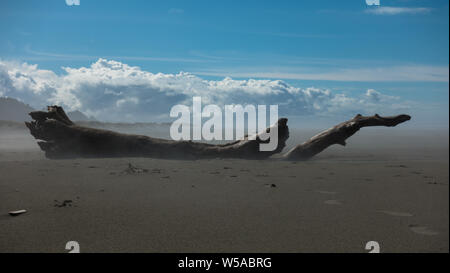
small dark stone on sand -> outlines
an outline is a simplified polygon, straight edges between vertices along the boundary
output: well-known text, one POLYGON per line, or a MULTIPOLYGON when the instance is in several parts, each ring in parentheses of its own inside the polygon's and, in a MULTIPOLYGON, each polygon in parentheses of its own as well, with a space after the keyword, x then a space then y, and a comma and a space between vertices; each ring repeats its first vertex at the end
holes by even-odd
POLYGON ((149 171, 146 169, 141 168, 134 166, 130 163, 128 163, 128 167, 121 173, 124 174, 131 174, 146 173, 149 171))
POLYGON ((60 202, 57 200, 55 200, 56 204, 55 203, 54 207, 65 207, 70 206, 68 207, 72 206, 72 202, 74 201, 70 200, 65 200, 61 202, 60 202))

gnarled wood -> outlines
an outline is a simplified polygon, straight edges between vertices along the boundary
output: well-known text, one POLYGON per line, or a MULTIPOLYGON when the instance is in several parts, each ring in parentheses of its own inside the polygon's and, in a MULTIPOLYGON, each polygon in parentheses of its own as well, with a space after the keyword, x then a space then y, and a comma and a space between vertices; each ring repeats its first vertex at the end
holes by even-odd
POLYGON ((373 116, 363 116, 359 114, 352 119, 337 125, 312 137, 312 138, 305 142, 296 146, 286 153, 283 158, 287 160, 306 160, 321 152, 328 147, 334 144, 346 145, 346 139, 354 134, 363 127, 374 126, 385 126, 392 127, 411 119, 410 115, 401 115, 389 117, 382 117, 377 114, 373 116))
MULTIPOLYGON (((31 133, 38 141, 39 146, 45 153, 47 158, 94 157, 144 157, 174 159, 234 158, 251 159, 264 159, 282 151, 289 136, 289 132, 286 118, 281 118, 273 125, 266 129, 266 133, 276 127, 278 131, 278 145, 274 151, 260 151, 260 144, 270 142, 261 140, 261 133, 252 138, 247 136, 240 140, 226 144, 218 145, 188 141, 177 141, 161 139, 140 135, 123 134, 111 131, 91 128, 76 125, 66 115, 62 107, 56 106, 49 106, 47 112, 40 111, 30 112, 33 122, 25 122, 31 133)), ((378 115, 366 117, 358 115, 352 119, 335 126, 313 137, 304 143, 295 147, 285 154, 281 159, 290 160, 306 160, 319 153, 331 145, 336 144, 345 145, 345 140, 363 127, 372 126, 395 126, 410 119, 409 115, 401 115, 390 117, 382 117, 378 115)))
POLYGON ((37 143, 46 154, 47 158, 86 157, 142 157, 184 159, 225 158, 263 159, 277 153, 281 152, 289 135, 286 118, 279 119, 277 123, 266 129, 266 133, 276 126, 278 130, 278 147, 273 151, 259 152, 259 144, 269 142, 261 140, 258 135, 254 138, 247 137, 231 143, 221 145, 217 145, 188 141, 177 141, 161 139, 140 135, 123 134, 107 130, 103 130, 79 126, 70 121, 62 108, 58 106, 48 106, 48 112, 37 111, 29 114, 35 121, 25 123, 32 135, 37 139, 44 140, 37 143))

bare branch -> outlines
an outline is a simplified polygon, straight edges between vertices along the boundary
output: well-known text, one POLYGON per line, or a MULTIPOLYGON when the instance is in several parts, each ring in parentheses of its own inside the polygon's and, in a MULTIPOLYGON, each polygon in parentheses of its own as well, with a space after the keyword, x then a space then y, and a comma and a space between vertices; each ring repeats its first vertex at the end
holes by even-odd
POLYGON ((363 116, 359 114, 352 119, 337 125, 312 137, 312 138, 305 142, 296 146, 286 153, 283 158, 287 160, 306 160, 321 152, 328 147, 334 144, 346 145, 346 139, 353 135, 362 127, 375 126, 385 126, 392 127, 411 119, 410 115, 402 115, 386 117, 382 117, 377 114, 373 116, 363 116))

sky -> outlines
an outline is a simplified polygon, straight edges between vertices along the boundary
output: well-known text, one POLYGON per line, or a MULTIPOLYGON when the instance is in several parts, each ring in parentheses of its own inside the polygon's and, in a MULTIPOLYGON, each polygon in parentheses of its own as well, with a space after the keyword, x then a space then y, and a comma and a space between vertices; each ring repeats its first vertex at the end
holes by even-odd
POLYGON ((80 5, 68 5, 72 0, 53 0, 43 1, 5 0, 0 3, 0 96, 15 97, 38 109, 50 104, 59 104, 70 110, 79 110, 99 120, 110 121, 168 121, 171 107, 176 104, 191 104, 193 96, 202 96, 204 102, 218 104, 279 104, 279 114, 288 116, 292 122, 314 124, 320 126, 324 123, 347 119, 358 113, 387 115, 405 113, 411 114, 414 118, 406 126, 426 128, 448 128, 449 106, 449 0, 381 0, 379 6, 368 6, 365 0, 327 1, 202 1, 198 0, 170 1, 158 1, 80 0, 80 5))

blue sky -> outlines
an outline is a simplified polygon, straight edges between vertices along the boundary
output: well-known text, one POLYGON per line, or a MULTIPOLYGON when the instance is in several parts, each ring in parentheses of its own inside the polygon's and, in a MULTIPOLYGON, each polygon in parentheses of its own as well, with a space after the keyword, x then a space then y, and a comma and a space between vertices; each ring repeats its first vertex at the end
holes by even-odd
MULTIPOLYGON (((316 110, 306 111, 302 115, 322 115, 329 112, 333 117, 343 117, 356 110, 364 109, 391 112, 409 110, 418 116, 417 120, 424 127, 432 121, 448 128, 449 1, 381 0, 381 6, 367 6, 365 0, 339 1, 124 1, 81 0, 80 6, 68 6, 64 0, 40 1, 0 1, 0 56, 7 79, 0 82, 2 94, 36 103, 40 85, 26 86, 11 78, 11 72, 20 70, 19 64, 38 65, 34 72, 22 68, 21 73, 53 89, 40 93, 54 96, 51 101, 82 110, 104 120, 113 108, 108 106, 103 113, 95 113, 93 104, 80 98, 88 96, 82 91, 61 91, 55 81, 64 81, 61 77, 71 73, 61 68, 68 67, 74 69, 89 68, 101 58, 131 67, 139 66, 140 71, 175 75, 181 71, 188 72, 202 80, 221 83, 226 76, 236 80, 280 80, 287 85, 304 90, 311 88, 332 92, 331 100, 342 99, 337 94, 356 99, 346 104, 354 104, 362 98, 371 100, 368 90, 373 90, 385 97, 375 109, 361 103, 360 109, 346 109, 344 104, 323 103, 316 107, 309 99, 310 105, 305 106, 306 97, 283 97, 284 99, 303 100, 301 105, 316 110), (42 71, 52 70, 60 79, 43 78, 42 71), (80 103, 70 103, 64 96, 75 96, 80 103), (330 112, 330 108, 342 107, 343 111, 330 112), (25 95, 26 89, 33 95, 25 95), (396 99, 396 105, 389 103, 396 99)), ((96 94, 92 100, 103 99, 96 89, 115 88, 129 90, 130 94, 122 93, 120 99, 136 98, 140 109, 127 114, 129 120, 149 107, 149 96, 139 97, 143 92, 155 92, 155 83, 146 82, 144 87, 133 89, 133 81, 127 86, 106 86, 97 82, 95 86, 77 82, 78 86, 86 87, 85 92, 96 94)), ((238 98, 250 103, 252 91, 244 90, 248 96, 243 98, 237 89, 225 102, 238 103, 232 98, 238 98)), ((265 96, 256 102, 279 103, 284 101, 265 96)), ((169 90, 158 80, 157 90, 169 90)), ((101 70, 112 63, 102 62, 101 70)), ((217 89, 208 89, 204 92, 222 92, 217 89)), ((277 90, 282 87, 265 84, 277 90)), ((195 88, 207 88, 196 83, 195 88)), ((178 77, 177 85, 184 81, 178 77)), ((105 101, 113 102, 108 96, 105 101)))

